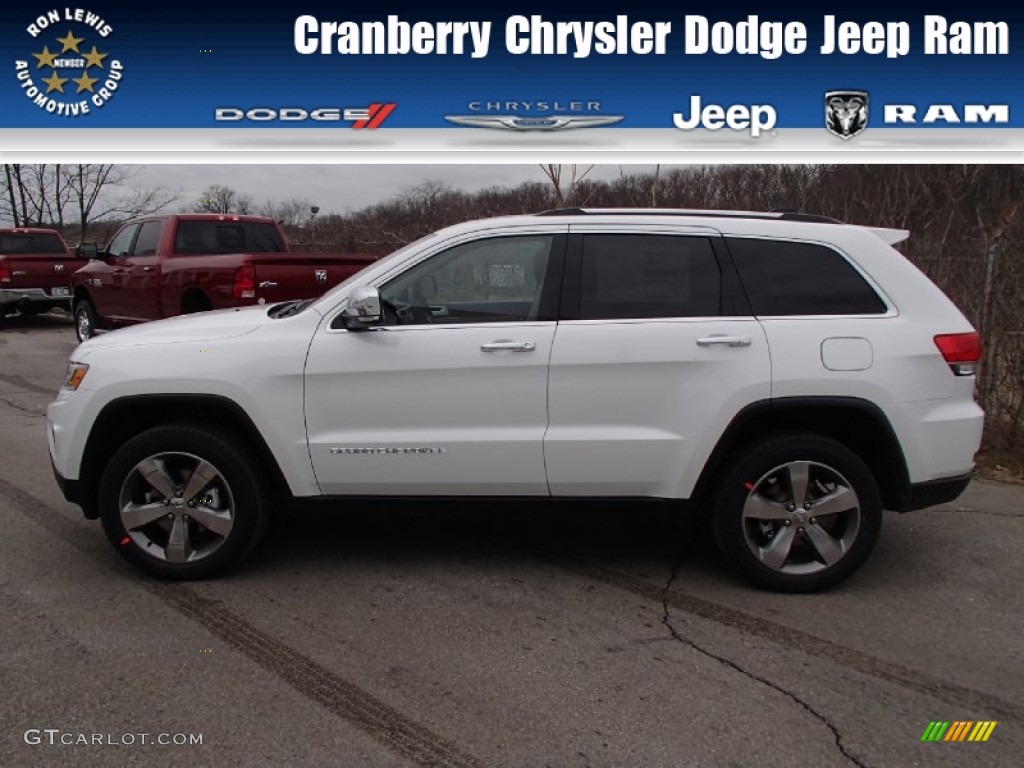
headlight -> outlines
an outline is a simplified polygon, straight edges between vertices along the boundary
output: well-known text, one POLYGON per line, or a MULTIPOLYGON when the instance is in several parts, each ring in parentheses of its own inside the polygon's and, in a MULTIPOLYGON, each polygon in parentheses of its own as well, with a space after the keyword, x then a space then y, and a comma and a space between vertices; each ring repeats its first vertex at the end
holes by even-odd
POLYGON ((65 379, 62 388, 74 391, 78 389, 85 377, 89 368, 87 364, 71 361, 69 363, 65 379))

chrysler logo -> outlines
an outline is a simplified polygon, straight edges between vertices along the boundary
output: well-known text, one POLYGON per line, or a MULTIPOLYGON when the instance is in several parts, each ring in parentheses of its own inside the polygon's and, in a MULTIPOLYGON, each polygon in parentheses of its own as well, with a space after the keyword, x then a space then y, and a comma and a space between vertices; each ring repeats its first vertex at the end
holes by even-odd
POLYGON ((615 124, 623 120, 623 116, 540 115, 530 116, 520 115, 446 115, 445 120, 461 126, 522 131, 552 131, 598 127, 615 124))
POLYGON ((327 270, 323 269, 316 269, 315 272, 315 276, 316 282, 323 284, 327 282, 327 270))

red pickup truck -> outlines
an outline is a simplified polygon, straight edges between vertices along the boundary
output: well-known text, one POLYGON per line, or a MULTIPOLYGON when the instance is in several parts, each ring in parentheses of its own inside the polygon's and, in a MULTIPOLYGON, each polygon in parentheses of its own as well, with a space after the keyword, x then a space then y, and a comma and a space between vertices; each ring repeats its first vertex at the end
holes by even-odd
POLYGON ((71 285, 76 332, 80 340, 120 326, 193 312, 316 297, 376 259, 364 254, 299 253, 289 250, 283 234, 272 218, 211 214, 155 215, 126 222, 114 235, 103 252, 87 245, 79 246, 91 261, 72 276, 71 285))
POLYGON ((53 229, 17 228, 13 229, 0 229, 0 316, 19 311, 23 314, 34 314, 47 311, 56 307, 70 308, 70 282, 72 273, 84 265, 87 261, 70 253, 61 235, 53 229))

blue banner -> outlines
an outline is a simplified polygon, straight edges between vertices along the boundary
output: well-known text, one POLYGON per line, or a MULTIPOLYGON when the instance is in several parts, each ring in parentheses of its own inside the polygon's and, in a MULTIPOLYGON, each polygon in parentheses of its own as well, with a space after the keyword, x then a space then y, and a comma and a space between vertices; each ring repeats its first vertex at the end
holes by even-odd
POLYGON ((21 2, 0 10, 0 105, 0 129, 69 128, 343 128, 356 130, 493 128, 521 132, 547 132, 589 127, 731 133, 756 138, 791 129, 825 129, 838 140, 852 139, 873 129, 1010 129, 1024 127, 1022 96, 1024 12, 992 11, 722 11, 711 3, 678 12, 650 11, 624 4, 611 10, 555 11, 530 9, 426 11, 383 7, 369 12, 345 3, 281 4, 270 10, 173 4, 160 9, 138 4, 59 5, 21 2))

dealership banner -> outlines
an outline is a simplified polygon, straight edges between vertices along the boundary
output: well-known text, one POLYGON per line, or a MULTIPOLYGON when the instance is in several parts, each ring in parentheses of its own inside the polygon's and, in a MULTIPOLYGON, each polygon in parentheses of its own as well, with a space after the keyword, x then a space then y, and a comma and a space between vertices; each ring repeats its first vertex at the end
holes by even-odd
POLYGON ((316 2, 222 5, 17 2, 0 9, 0 152, 249 152, 375 153, 405 151, 514 152, 546 147, 592 152, 896 153, 923 151, 985 153, 1011 160, 1024 150, 1024 10, 869 10, 852 3, 824 11, 776 11, 714 2, 656 11, 625 3, 574 11, 527 5, 438 11, 403 5, 316 2))

